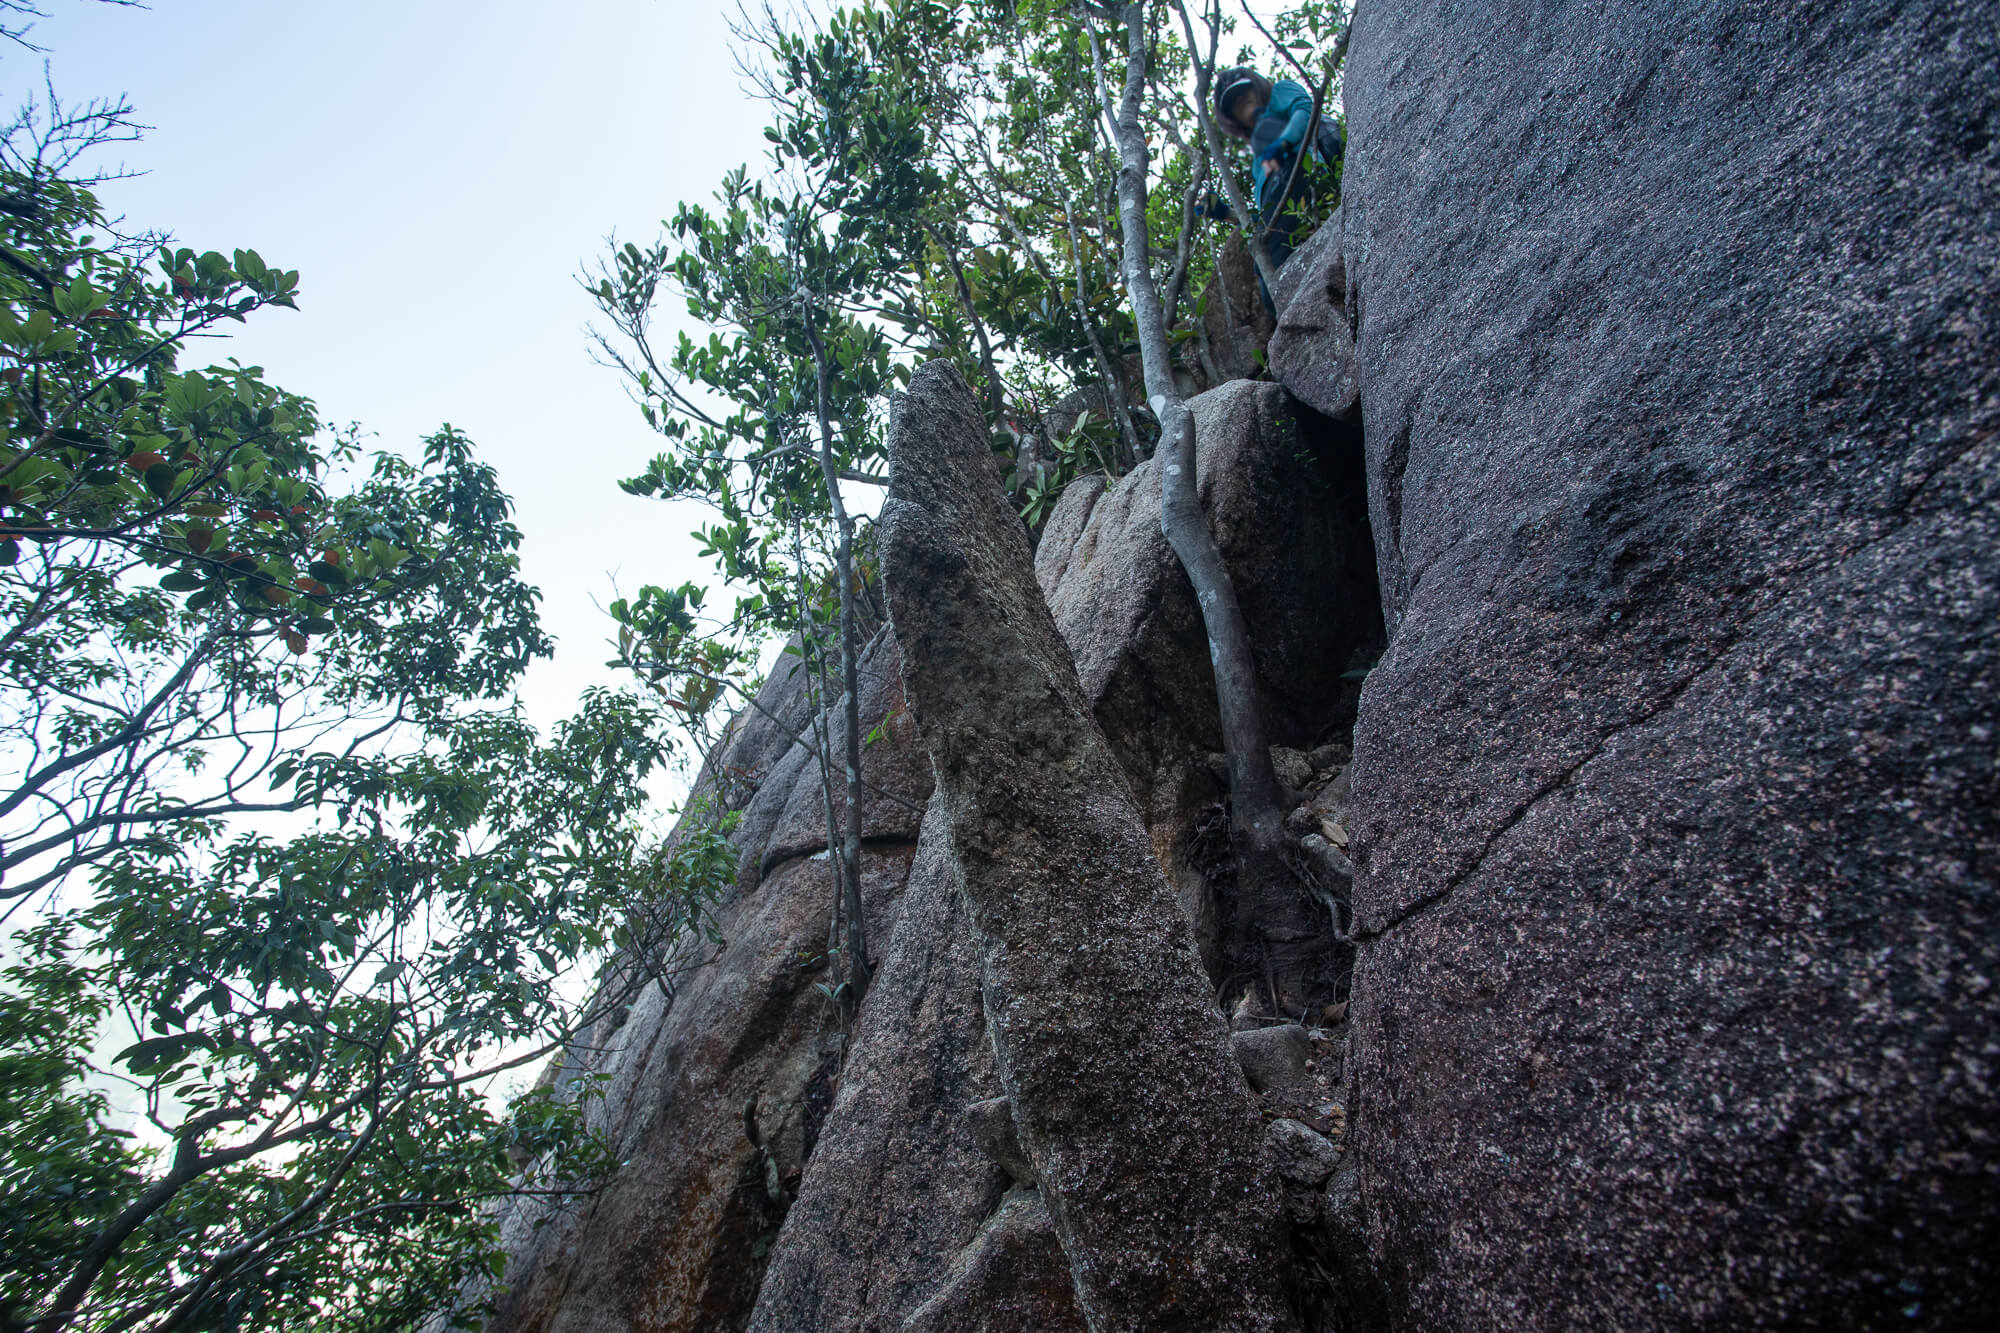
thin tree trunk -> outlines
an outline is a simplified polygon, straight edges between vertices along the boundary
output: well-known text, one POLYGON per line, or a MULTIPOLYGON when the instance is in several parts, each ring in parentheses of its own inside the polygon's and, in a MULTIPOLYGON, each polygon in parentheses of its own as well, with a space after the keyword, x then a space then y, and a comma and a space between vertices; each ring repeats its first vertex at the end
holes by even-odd
POLYGON ((862 834, 861 733, 859 722, 858 648, 853 586, 853 524, 839 489, 839 470, 834 458, 830 417, 827 354, 816 323, 817 311, 808 304, 804 326, 814 354, 819 457, 838 532, 836 575, 839 581, 845 746, 844 770, 846 802, 841 870, 846 900, 849 1014, 857 1012, 870 982, 871 970, 867 957, 860 884, 860 861, 862 834))
POLYGON ((1119 428, 1126 455, 1121 461, 1125 468, 1130 469, 1141 456, 1140 442, 1127 402, 1122 378, 1104 346, 1096 325, 1090 314, 1084 295, 1087 274, 1080 247, 1080 238, 1071 206, 1065 199, 1064 214, 1071 243, 1072 265, 1077 286, 1076 308, 1103 378, 1107 406, 1119 428))
MULTIPOLYGON (((1162 298, 1163 322, 1170 332, 1178 320, 1179 309, 1190 271, 1195 234, 1198 228, 1197 201, 1207 181, 1210 161, 1204 156, 1194 159, 1189 183, 1182 200, 1180 233, 1176 248, 1175 263, 1168 280, 1166 295, 1162 298)), ((1185 155, 1186 150, 1175 133, 1175 143, 1185 155)))
POLYGON ((987 383, 988 412, 996 423, 1004 419, 1004 387, 996 365, 984 322, 977 314, 963 269, 954 247, 946 243, 943 237, 934 229, 930 232, 944 254, 953 274, 960 303, 976 338, 981 364, 987 383))
POLYGON ((802 668, 808 671, 806 695, 810 706, 812 702, 811 682, 816 674, 820 684, 819 702, 809 712, 815 757, 820 771, 829 863, 833 885, 829 915, 827 948, 830 953, 839 947, 845 877, 842 869, 843 857, 833 796, 830 749, 827 739, 824 714, 828 692, 824 668, 824 653, 812 649, 806 606, 807 587, 803 557, 803 545, 798 522, 794 516, 793 525, 794 560, 799 582, 799 604, 797 618, 802 668))
POLYGON ((1117 181, 1126 278, 1137 328, 1149 402, 1161 424, 1161 526, 1196 590, 1209 639, 1230 776, 1233 823, 1246 854, 1239 859, 1239 882, 1246 889, 1280 868, 1282 804, 1260 705, 1248 633, 1232 580, 1202 512, 1197 489, 1195 423, 1174 385, 1167 335, 1149 261, 1146 212, 1149 154, 1139 116, 1146 66, 1143 3, 1139 0, 1123 7, 1128 44, 1122 101, 1113 106, 1095 29, 1090 32, 1093 60, 1106 117, 1115 128, 1120 157, 1117 181))

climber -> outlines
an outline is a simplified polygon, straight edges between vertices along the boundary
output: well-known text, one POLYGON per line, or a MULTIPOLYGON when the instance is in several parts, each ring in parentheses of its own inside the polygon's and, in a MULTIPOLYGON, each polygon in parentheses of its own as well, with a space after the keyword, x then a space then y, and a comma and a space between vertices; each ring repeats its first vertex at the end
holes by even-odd
MULTIPOLYGON (((1313 120, 1313 96, 1303 86, 1286 79, 1274 84, 1250 68, 1238 67, 1220 72, 1215 81, 1214 102, 1217 126, 1230 136, 1249 141, 1253 151, 1253 203, 1264 226, 1267 250, 1274 265, 1281 266, 1309 230, 1305 219, 1295 207, 1305 189, 1303 165, 1296 160, 1313 120)), ((1344 133, 1322 110, 1313 142, 1322 160, 1337 171, 1344 153, 1344 133)))

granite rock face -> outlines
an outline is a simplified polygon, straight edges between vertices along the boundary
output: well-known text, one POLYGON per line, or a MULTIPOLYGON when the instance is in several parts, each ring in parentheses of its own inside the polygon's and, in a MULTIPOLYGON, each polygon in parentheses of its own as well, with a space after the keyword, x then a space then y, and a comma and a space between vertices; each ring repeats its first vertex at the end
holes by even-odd
POLYGON ((1360 955, 1349 1059, 1359 1191, 1397 1324, 1427 1330, 1766 1326, 1964 1328, 1989 1321, 2000 1286, 2000 1169, 1991 1081, 2000 1033, 2000 553, 2000 12, 1989 2, 1706 3, 1637 7, 1383 1, 1359 6, 1347 77, 1346 299, 1356 313, 1374 525, 1393 640, 1363 697, 1352 775, 1360 955))
POLYGON ((986 1017, 1021 1141, 1068 1261, 1079 1307, 1093 1329, 1265 1330, 1297 1326, 1281 1292, 1276 1208, 1259 1154, 1259 1125, 1184 914, 1175 901, 1119 764, 1097 727, 1034 575, 1026 531, 1004 495, 972 396, 946 364, 934 362, 916 372, 891 432, 892 478, 880 521, 883 567, 910 706, 933 760, 942 810, 978 946, 986 1017))
MULTIPOLYGON (((500 1219, 511 1259, 490 1333, 700 1333, 746 1326, 763 1277, 763 1263, 826 1118, 838 1064, 838 1026, 814 983, 826 977, 825 948, 832 880, 824 857, 824 807, 817 768, 786 734, 806 731, 812 714, 799 674, 775 671, 758 700, 772 717, 746 709, 706 765, 696 790, 742 810, 733 838, 743 854, 738 886, 717 912, 725 944, 702 952, 666 989, 651 986, 624 1016, 578 1043, 555 1076, 609 1075, 590 1120, 610 1133, 626 1163, 604 1191, 568 1210, 548 1213, 520 1200, 500 1219), (819 843, 792 833, 801 805, 818 811, 819 843), (746 1110, 753 1102, 761 1149, 746 1136, 746 1110)), ((918 809, 930 795, 929 769, 906 716, 893 641, 884 633, 873 641, 863 661, 862 717, 889 720, 884 738, 864 753, 864 779, 903 798, 871 797, 865 813, 864 904, 874 940, 890 939, 911 867, 918 809)))
MULTIPOLYGON (((893 1330, 933 1294, 949 1256, 973 1244, 1007 1188, 1008 1174, 983 1151, 967 1123, 967 1109, 1001 1092, 980 1000, 978 956, 947 850, 939 802, 932 798, 896 928, 864 1003, 836 1098, 772 1255, 750 1328, 776 1333, 798 1330, 893 1330)), ((1067 1270, 1057 1249, 1054 1281, 1067 1293, 1067 1270)), ((1033 1256, 1014 1255, 1007 1271, 1022 1272, 1033 1256)))

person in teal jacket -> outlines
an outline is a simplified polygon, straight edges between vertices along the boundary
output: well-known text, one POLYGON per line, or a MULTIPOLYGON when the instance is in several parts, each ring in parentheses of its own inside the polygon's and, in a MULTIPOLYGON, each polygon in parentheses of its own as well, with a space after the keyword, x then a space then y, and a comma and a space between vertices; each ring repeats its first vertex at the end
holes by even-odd
MULTIPOLYGON (((1282 223, 1273 221, 1305 191, 1304 171, 1293 169, 1312 123, 1313 97, 1307 89, 1289 79, 1272 83, 1252 69, 1240 67, 1224 71, 1216 77, 1214 98, 1217 126, 1231 136, 1249 141, 1253 151, 1253 195, 1256 211, 1267 227, 1266 244, 1274 263, 1281 265, 1303 238, 1303 219, 1294 216, 1282 223)), ((1337 170, 1344 153, 1344 134, 1323 108, 1313 147, 1329 166, 1337 170)))

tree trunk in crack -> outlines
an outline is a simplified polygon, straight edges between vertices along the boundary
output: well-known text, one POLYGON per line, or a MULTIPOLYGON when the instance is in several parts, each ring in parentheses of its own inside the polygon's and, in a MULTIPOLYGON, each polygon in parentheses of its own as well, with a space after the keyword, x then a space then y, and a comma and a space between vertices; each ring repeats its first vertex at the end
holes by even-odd
POLYGON ((843 718, 845 729, 844 777, 846 801, 840 869, 846 906, 847 998, 846 1013, 857 1013, 870 981, 860 887, 860 858, 862 838, 861 738, 859 723, 858 650, 853 587, 853 524, 839 489, 839 471, 833 455, 829 400, 827 354, 815 322, 816 312, 807 309, 806 330, 814 354, 816 377, 816 409, 821 467, 839 533, 835 571, 839 586, 843 718))
MULTIPOLYGON (((1148 401, 1161 425, 1161 521, 1164 534, 1187 573, 1197 595, 1209 642, 1230 777, 1233 828, 1238 840, 1239 897, 1282 874, 1282 804, 1260 703, 1248 632, 1232 580, 1201 509, 1196 482, 1196 427, 1174 383, 1168 340, 1150 264, 1146 214, 1149 153, 1139 116, 1147 59, 1142 2, 1125 6, 1127 58, 1122 99, 1114 109, 1099 57, 1096 62, 1106 118, 1113 124, 1120 156, 1117 184, 1125 276, 1137 329, 1148 401)), ((1234 934, 1239 957, 1254 948, 1246 912, 1239 909, 1234 934)), ((1092 33, 1093 56, 1100 46, 1092 33)))

